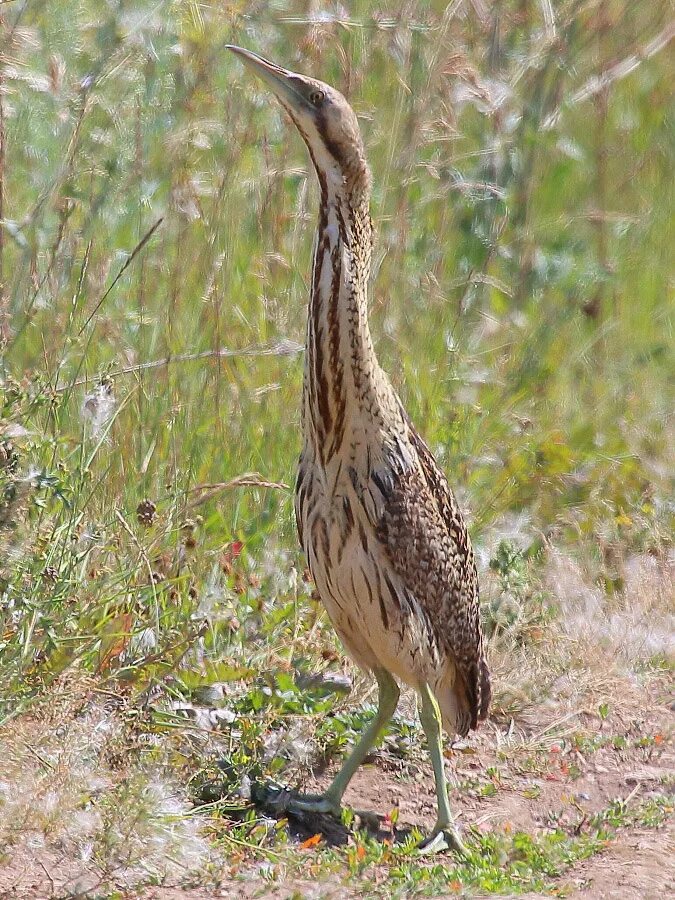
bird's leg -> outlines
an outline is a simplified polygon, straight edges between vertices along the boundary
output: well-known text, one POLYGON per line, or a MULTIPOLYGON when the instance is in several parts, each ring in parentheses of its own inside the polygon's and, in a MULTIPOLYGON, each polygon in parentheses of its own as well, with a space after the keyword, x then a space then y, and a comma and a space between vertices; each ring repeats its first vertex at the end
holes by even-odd
POLYGON ((420 720, 426 735, 435 778, 438 811, 436 824, 432 832, 420 845, 419 851, 424 854, 430 854, 450 849, 462 854, 466 852, 454 823, 449 803, 442 748, 442 727, 440 711, 436 700, 427 683, 423 683, 420 688, 422 705, 420 713, 420 720))
POLYGON ((379 686, 379 699, 377 713, 352 752, 348 757, 324 794, 315 796, 309 795, 295 797, 290 800, 288 807, 290 811, 297 810, 330 813, 339 817, 341 810, 341 800, 348 785, 356 771, 380 737, 382 731, 395 712, 400 693, 398 685, 392 676, 383 668, 374 671, 379 686))

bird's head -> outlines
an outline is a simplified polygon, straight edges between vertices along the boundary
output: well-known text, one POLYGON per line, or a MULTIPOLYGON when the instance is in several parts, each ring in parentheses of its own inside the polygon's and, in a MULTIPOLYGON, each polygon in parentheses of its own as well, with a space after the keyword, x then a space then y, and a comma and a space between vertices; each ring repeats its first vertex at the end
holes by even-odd
POLYGON ((339 91, 318 80, 289 71, 248 50, 235 46, 227 46, 270 88, 289 115, 300 132, 308 148, 323 188, 329 184, 346 187, 350 190, 370 190, 370 177, 357 118, 349 103, 339 91))

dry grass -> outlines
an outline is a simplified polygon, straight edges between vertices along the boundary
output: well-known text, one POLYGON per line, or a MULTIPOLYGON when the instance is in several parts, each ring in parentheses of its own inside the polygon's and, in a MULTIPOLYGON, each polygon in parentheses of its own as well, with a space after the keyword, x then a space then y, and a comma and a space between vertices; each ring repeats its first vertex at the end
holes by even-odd
POLYGON ((579 563, 559 551, 549 553, 549 563, 545 571, 544 584, 559 603, 558 627, 569 642, 578 648, 579 657, 607 672, 628 675, 659 660, 672 666, 675 662, 675 558, 672 554, 661 559, 645 554, 631 556, 621 563, 618 571, 623 586, 610 599, 602 587, 592 582, 579 563))
POLYGON ((130 743, 130 733, 118 701, 97 690, 91 683, 70 679, 56 686, 48 702, 38 704, 31 714, 14 721, 0 732, 0 753, 4 761, 0 785, 0 836, 4 860, 56 850, 71 862, 72 870, 67 873, 69 889, 76 890, 77 884, 105 884, 127 889, 151 881, 183 881, 197 872, 202 879, 212 855, 212 848, 201 832, 199 820, 190 815, 192 807, 184 790, 159 754, 153 754, 151 744, 142 752, 130 743))
MULTIPOLYGON (((495 702, 505 715, 524 719, 535 725, 575 710, 594 709, 608 700, 626 709, 634 708, 652 676, 675 665, 675 617, 673 613, 673 590, 675 567, 672 557, 658 558, 645 554, 630 556, 618 566, 622 587, 610 599, 594 578, 596 565, 585 566, 568 554, 551 548, 546 552, 543 564, 539 563, 526 600, 517 602, 518 618, 493 639, 491 650, 497 688, 495 702)), ((493 592, 500 589, 493 584, 493 592)))

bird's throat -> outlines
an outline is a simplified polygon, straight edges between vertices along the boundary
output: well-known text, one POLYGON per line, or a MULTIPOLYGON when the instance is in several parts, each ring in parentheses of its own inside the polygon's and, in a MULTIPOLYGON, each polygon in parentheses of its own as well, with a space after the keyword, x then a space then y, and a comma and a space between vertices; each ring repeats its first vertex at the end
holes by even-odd
POLYGON ((369 396, 377 363, 373 350, 367 316, 367 291, 371 260, 372 230, 369 209, 369 190, 347 185, 332 185, 321 179, 321 203, 313 259, 308 317, 303 400, 303 426, 306 444, 311 443, 323 465, 327 464, 340 450, 351 415, 369 396))

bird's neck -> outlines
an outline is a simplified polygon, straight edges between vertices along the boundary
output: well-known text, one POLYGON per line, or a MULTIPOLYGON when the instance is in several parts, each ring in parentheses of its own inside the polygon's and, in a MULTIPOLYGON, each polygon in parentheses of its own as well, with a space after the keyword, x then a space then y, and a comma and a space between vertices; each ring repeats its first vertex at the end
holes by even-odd
POLYGON ((367 291, 371 262, 372 228, 369 207, 369 177, 335 184, 321 178, 321 204, 313 257, 311 289, 308 317, 303 399, 303 426, 306 444, 311 444, 325 464, 339 451, 352 414, 372 398, 379 370, 370 335, 367 310, 367 291))

